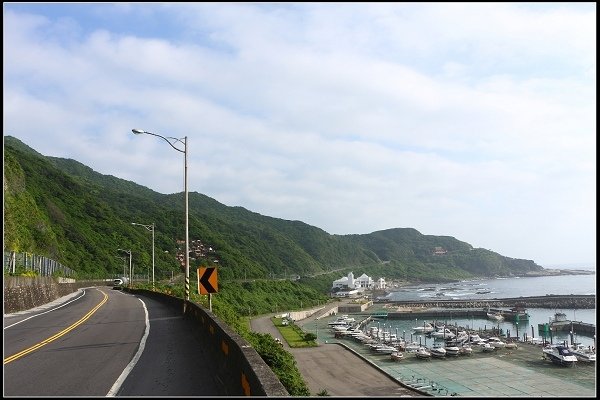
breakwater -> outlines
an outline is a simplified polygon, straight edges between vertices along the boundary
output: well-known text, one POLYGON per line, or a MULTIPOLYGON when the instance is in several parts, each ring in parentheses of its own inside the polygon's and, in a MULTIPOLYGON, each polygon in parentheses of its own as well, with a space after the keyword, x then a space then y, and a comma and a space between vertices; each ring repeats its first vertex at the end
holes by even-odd
POLYGON ((386 299, 381 299, 376 302, 380 302, 411 307, 422 306, 420 307, 443 308, 469 308, 512 307, 519 306, 527 308, 541 308, 556 309, 560 308, 581 309, 595 309, 596 295, 547 295, 545 296, 538 296, 511 298, 495 299, 472 299, 456 300, 438 299, 416 300, 390 301, 386 299))

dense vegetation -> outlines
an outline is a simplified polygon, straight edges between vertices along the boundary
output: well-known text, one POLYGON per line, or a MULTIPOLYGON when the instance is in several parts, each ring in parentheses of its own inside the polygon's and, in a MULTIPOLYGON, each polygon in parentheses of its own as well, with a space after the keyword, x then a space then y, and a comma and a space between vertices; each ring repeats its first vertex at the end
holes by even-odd
MULTIPOLYGON (((444 281, 484 276, 510 276, 543 269, 532 261, 508 258, 488 250, 477 249, 452 237, 424 235, 412 228, 399 228, 358 235, 334 235, 299 221, 290 221, 261 215, 239 207, 228 207, 202 194, 193 192, 189 196, 189 236, 191 241, 198 240, 214 250, 200 255, 190 254, 191 283, 195 282, 195 270, 202 265, 218 265, 219 289, 213 308, 217 315, 248 339, 277 374, 292 395, 306 394, 306 387, 293 364, 293 358, 267 337, 249 331, 242 317, 309 306, 325 302, 332 281, 352 271, 357 276, 366 273, 376 279, 381 277, 415 281, 444 281), (440 256, 432 253, 437 246, 447 251, 440 256), (283 278, 300 276, 294 283, 283 278)), ((158 282, 181 274, 182 268, 175 255, 182 250, 176 241, 184 239, 184 206, 183 193, 164 195, 129 181, 98 173, 74 160, 43 156, 13 137, 4 136, 4 250, 35 253, 55 260, 76 271, 79 278, 104 278, 123 274, 124 264, 118 249, 130 249, 136 271, 148 271, 152 263, 152 240, 148 230, 130 223, 155 224, 155 275, 158 282)), ((180 285, 165 290, 182 290, 180 285)))

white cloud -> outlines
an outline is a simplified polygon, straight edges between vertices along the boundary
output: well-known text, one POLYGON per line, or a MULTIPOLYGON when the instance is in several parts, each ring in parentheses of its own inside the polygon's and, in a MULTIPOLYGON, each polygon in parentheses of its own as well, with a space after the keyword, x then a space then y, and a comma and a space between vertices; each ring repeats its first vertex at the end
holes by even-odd
POLYGON ((511 256, 548 264, 595 260, 595 217, 596 37, 595 8, 565 3, 531 5, 516 3, 408 3, 174 4, 89 5, 89 13, 54 16, 20 12, 18 6, 4 8, 4 130, 42 153, 76 159, 98 171, 131 180, 166 194, 182 190, 183 157, 158 138, 133 136, 131 128, 141 128, 164 136, 189 137, 190 190, 207 194, 228 205, 239 205, 266 215, 307 222, 331 233, 366 233, 391 227, 413 227, 426 234, 447 235, 511 256))

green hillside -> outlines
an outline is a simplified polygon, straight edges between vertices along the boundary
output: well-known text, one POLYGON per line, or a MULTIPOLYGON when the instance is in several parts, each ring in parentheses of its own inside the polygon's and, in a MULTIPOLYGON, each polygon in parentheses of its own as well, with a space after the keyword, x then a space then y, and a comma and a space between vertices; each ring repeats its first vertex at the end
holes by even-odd
MULTIPOLYGON (((192 243, 200 242, 210 249, 199 256, 190 254, 190 282, 195 282, 195 270, 202 265, 218 265, 219 291, 213 300, 214 313, 252 344, 292 396, 306 396, 310 394, 291 354, 279 346, 270 335, 249 332, 246 316, 314 306, 325 303, 332 281, 353 271, 356 277, 366 273, 374 278, 437 282, 481 276, 505 276, 543 269, 532 261, 511 259, 485 249, 477 249, 452 237, 424 235, 411 228, 393 229, 358 235, 331 235, 321 229, 303 223, 264 216, 239 207, 228 207, 200 193, 189 193, 189 236, 192 243), (280 279, 291 276, 301 276, 298 281, 280 279), (436 247, 444 250, 435 256, 436 247)), ((182 268, 175 256, 182 250, 178 242, 184 240, 184 193, 164 195, 132 182, 99 173, 74 160, 43 156, 15 138, 4 136, 4 251, 28 252, 49 257, 75 271, 79 278, 107 278, 123 273, 124 262, 117 249, 131 249, 135 271, 147 272, 152 264, 151 236, 148 230, 130 223, 155 224, 155 267, 156 289, 178 297, 183 297, 183 284, 170 284, 166 278, 181 276, 182 268)), ((207 298, 192 292, 191 299, 207 306, 207 298)))
MULTIPOLYGON (((151 265, 151 236, 148 231, 130 223, 155 224, 156 279, 166 278, 182 269, 174 257, 179 248, 176 241, 184 239, 184 210, 183 193, 164 195, 132 182, 108 175, 103 175, 74 160, 43 156, 13 137, 4 136, 4 247, 6 251, 27 251, 53 258, 84 276, 106 276, 123 272, 123 261, 117 257, 117 248, 132 249, 134 263, 144 269, 151 265)), ((239 207, 228 207, 200 193, 190 192, 189 197, 189 241, 198 240, 213 248, 213 252, 197 259, 192 255, 190 270, 194 271, 198 266, 218 262, 220 279, 265 278, 296 275, 307 277, 336 270, 341 276, 352 270, 356 273, 368 270, 370 275, 411 280, 440 281, 478 276, 505 276, 543 269, 532 261, 511 259, 488 250, 472 248, 469 244, 447 236, 423 235, 412 228, 399 228, 358 235, 331 235, 322 230, 299 221, 290 221, 261 215, 239 207), (433 255, 436 246, 445 250, 443 255, 433 255)))

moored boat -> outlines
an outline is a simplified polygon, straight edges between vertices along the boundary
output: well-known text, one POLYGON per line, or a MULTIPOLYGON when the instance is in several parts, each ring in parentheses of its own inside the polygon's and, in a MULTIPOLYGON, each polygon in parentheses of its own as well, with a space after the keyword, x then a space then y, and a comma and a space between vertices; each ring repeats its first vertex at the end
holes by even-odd
POLYGON ((471 355, 473 351, 471 346, 466 344, 460 347, 459 355, 471 355))
POLYGON ((403 359, 404 355, 402 352, 398 351, 395 351, 391 353, 390 356, 393 361, 399 361, 403 359))
POLYGON ((568 347, 561 345, 553 345, 547 346, 542 350, 544 357, 551 360, 554 364, 563 366, 567 366, 571 367, 575 365, 578 360, 576 356, 572 353, 568 347))
POLYGON ((591 347, 586 347, 579 344, 573 348, 571 349, 571 353, 573 353, 576 357, 578 361, 587 362, 595 362, 596 360, 596 354, 594 350, 593 351, 591 347))
POLYGON ((456 336, 450 329, 446 328, 441 328, 431 333, 431 336, 435 338, 452 338, 456 336))
POLYGON ((479 345, 483 353, 484 352, 491 352, 495 350, 495 347, 493 346, 489 343, 485 342, 481 342, 479 345))
POLYGON ((432 357, 440 358, 444 358, 446 355, 446 349, 440 345, 439 344, 435 344, 429 351, 430 352, 432 357))
POLYGON ((445 348, 447 356, 458 356, 460 352, 460 347, 456 346, 446 346, 445 348))
POLYGON ((501 321, 504 320, 504 316, 500 313, 498 312, 492 312, 494 313, 487 312, 486 314, 488 318, 489 319, 497 321, 501 321))
POLYGON ((424 325, 422 326, 415 327, 411 328, 417 333, 426 333, 433 332, 434 330, 434 326, 429 323, 424 323, 424 325))
POLYGON ((430 359, 432 355, 431 354, 426 348, 421 346, 418 350, 415 351, 415 356, 420 359, 430 359))
POLYGON ((504 348, 506 347, 506 343, 502 341, 497 337, 491 337, 488 339, 488 343, 492 346, 496 348, 504 348))

